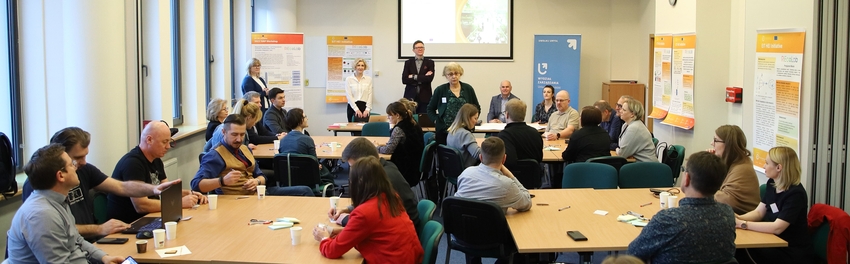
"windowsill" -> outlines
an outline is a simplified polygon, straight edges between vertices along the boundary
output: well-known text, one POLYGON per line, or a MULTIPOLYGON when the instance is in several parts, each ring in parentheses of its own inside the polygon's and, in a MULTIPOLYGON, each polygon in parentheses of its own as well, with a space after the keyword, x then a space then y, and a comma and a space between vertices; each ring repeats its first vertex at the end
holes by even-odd
POLYGON ((8 202, 12 202, 15 201, 20 200, 23 192, 23 184, 27 177, 25 173, 21 172, 23 173, 20 173, 16 174, 16 179, 18 186, 18 192, 14 195, 11 198, 10 196, 7 200, 5 197, 0 197, 0 205, 4 205, 8 202))
POLYGON ((198 133, 202 133, 205 132, 206 128, 206 124, 202 125, 185 125, 175 126, 179 131, 173 137, 175 141, 178 141, 198 133))

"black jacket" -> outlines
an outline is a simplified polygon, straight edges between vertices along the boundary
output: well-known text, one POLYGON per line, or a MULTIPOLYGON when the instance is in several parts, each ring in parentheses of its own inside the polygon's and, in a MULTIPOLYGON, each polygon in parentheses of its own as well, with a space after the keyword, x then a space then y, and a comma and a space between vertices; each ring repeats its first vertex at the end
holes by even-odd
POLYGON ((607 131, 598 126, 590 126, 588 127, 583 127, 571 135, 569 143, 566 149, 562 154, 562 157, 565 163, 576 162, 585 162, 587 159, 604 156, 610 156, 610 151, 609 147, 610 143, 610 138, 607 131))
POLYGON ((543 147, 543 141, 540 132, 536 129, 529 126, 523 122, 513 122, 506 125, 504 130, 501 131, 497 136, 504 141, 507 156, 505 164, 507 166, 516 164, 517 161, 523 159, 533 159, 540 163, 542 162, 543 154, 541 150, 543 147))

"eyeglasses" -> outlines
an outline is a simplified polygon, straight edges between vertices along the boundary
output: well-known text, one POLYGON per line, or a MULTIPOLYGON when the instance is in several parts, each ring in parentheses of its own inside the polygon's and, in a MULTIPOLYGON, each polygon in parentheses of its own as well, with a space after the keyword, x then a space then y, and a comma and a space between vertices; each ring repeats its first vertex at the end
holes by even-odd
POLYGON ((421 47, 414 47, 414 49, 420 50, 424 49, 424 46, 419 46, 421 47))
POLYGON ((568 101, 568 99, 555 99, 555 102, 563 102, 568 101))
POLYGON ((717 139, 713 139, 713 142, 716 143, 725 143, 725 141, 717 139))
POLYGON ((252 67, 261 67, 261 65, 252 65, 252 67))
POLYGON ((617 108, 617 109, 621 109, 622 108, 622 104, 618 104, 620 103, 616 104, 617 108))
MULTIPOLYGON (((670 188, 665 191, 671 194, 671 195, 675 195, 680 193, 681 191, 677 188, 670 188)), ((657 198, 659 198, 660 193, 653 193, 653 196, 657 198)))
POLYGON ((450 73, 446 73, 445 76, 448 77, 457 76, 461 76, 461 74, 452 72, 448 72, 450 73))

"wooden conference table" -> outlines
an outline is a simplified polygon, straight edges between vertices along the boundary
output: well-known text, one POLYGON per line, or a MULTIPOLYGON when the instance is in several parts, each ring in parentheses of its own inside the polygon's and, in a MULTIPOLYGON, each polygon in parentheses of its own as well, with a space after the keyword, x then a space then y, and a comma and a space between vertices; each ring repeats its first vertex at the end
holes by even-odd
MULTIPOLYGON (((197 263, 201 262, 216 263, 362 263, 363 257, 353 248, 339 259, 326 259, 319 251, 319 243, 313 238, 312 230, 319 223, 328 224, 327 211, 329 204, 328 198, 310 197, 269 196, 259 201, 255 195, 245 199, 239 199, 234 195, 219 195, 217 210, 208 210, 208 205, 202 205, 197 209, 183 209, 183 217, 192 216, 191 220, 178 222, 178 234, 176 240, 166 240, 165 248, 185 246, 193 253, 186 255, 162 258, 156 253, 152 239, 148 239, 147 253, 142 254, 136 253, 135 235, 116 234, 108 237, 124 237, 131 240, 123 245, 95 244, 110 255, 131 256, 141 263, 197 263), (250 219, 274 220, 281 217, 294 217, 300 220, 300 224, 295 225, 303 228, 301 235, 301 244, 293 247, 289 229, 270 230, 267 225, 248 225, 250 219)), ((344 198, 339 201, 340 206, 350 205, 350 199, 344 198)), ((149 216, 159 216, 158 212, 149 216)))
MULTIPOLYGON (((367 123, 336 123, 327 127, 328 131, 333 131, 336 137, 338 132, 361 132, 363 127, 367 123)), ((502 123, 483 123, 480 125, 475 127, 474 133, 497 133, 503 130, 506 124, 502 123)), ((540 125, 537 123, 526 123, 530 126, 536 128, 539 132, 543 133, 547 125, 540 125)), ((431 132, 435 131, 435 127, 423 127, 423 132, 431 132)))
MULTIPOLYGON (((564 189, 542 190, 528 190, 537 196, 532 199, 533 205, 531 211, 523 212, 509 209, 506 218, 520 253, 570 252, 615 251, 627 250, 629 243, 639 235, 642 229, 627 223, 618 222, 616 217, 629 211, 638 213, 650 218, 660 210, 659 202, 648 189, 619 189, 605 190, 583 189, 564 189), (579 231, 588 238, 588 241, 575 242, 566 235, 566 231, 579 231), (609 212, 605 216, 594 214, 597 209, 609 212), (640 205, 652 202, 649 206, 640 207, 640 205), (560 211, 557 210, 567 206, 571 208, 560 211), (549 204, 544 206, 539 204, 549 204)), ((787 247, 787 242, 774 235, 747 230, 736 229, 736 248, 787 247)))

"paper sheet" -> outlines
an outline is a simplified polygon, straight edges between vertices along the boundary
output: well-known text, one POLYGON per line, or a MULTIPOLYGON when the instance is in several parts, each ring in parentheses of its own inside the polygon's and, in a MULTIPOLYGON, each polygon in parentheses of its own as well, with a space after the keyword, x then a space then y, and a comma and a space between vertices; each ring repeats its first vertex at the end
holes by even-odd
POLYGON ((161 249, 157 249, 156 251, 162 259, 163 258, 172 257, 176 256, 187 255, 192 253, 185 245, 184 246, 176 247, 161 249), (174 254, 167 254, 164 252, 168 252, 170 251, 178 251, 174 254))

